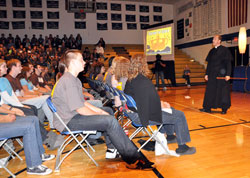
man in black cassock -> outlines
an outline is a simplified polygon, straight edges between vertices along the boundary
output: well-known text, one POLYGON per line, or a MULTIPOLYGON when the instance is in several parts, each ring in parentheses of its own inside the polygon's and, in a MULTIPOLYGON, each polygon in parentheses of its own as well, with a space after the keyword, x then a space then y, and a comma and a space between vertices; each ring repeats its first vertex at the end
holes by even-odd
POLYGON ((211 108, 217 109, 215 108, 221 108, 222 110, 221 114, 226 114, 226 113, 228 109, 231 105, 230 92, 230 84, 229 82, 231 73, 232 65, 231 67, 231 62, 233 59, 231 54, 229 50, 225 47, 221 45, 221 37, 220 35, 216 35, 213 39, 213 44, 214 48, 210 50, 206 59, 207 63, 207 67, 206 71, 205 80, 207 80, 207 84, 203 103, 203 109, 199 109, 201 110, 199 111, 211 113, 211 108), (224 79, 219 79, 216 77, 224 77, 224 79))

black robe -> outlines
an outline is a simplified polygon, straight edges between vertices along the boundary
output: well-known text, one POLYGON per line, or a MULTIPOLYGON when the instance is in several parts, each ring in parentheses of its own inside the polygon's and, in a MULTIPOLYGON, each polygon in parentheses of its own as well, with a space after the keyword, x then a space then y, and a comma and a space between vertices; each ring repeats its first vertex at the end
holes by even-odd
POLYGON ((203 103, 203 108, 209 109, 214 108, 218 108, 227 109, 231 106, 230 91, 230 85, 229 81, 225 81, 224 79, 216 79, 217 77, 221 77, 230 76, 231 74, 232 67, 231 62, 233 59, 231 53, 227 48, 223 46, 219 46, 219 47, 211 49, 206 59, 207 63, 208 62, 206 71, 206 75, 208 75, 208 80, 206 88, 206 90, 203 103))

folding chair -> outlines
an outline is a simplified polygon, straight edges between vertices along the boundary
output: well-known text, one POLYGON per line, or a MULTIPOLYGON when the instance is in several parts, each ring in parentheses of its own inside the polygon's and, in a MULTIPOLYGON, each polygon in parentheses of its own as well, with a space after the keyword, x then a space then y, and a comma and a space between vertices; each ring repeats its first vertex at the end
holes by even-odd
POLYGON ((114 96, 111 90, 110 91, 110 87, 106 84, 99 81, 97 81, 97 82, 101 89, 102 87, 105 91, 106 92, 105 95, 106 100, 103 102, 103 106, 104 105, 110 102, 114 99, 114 96))
POLYGON ((101 82, 102 81, 93 80, 89 78, 87 78, 89 85, 91 88, 92 89, 99 94, 101 98, 102 96, 102 99, 101 99, 103 103, 103 105, 107 104, 109 101, 113 99, 113 96, 111 95, 109 90, 108 89, 107 85, 101 82), (104 91, 106 92, 103 92, 104 91))
MULTIPOLYGON (((131 122, 133 126, 137 128, 136 129, 129 138, 131 140, 139 133, 142 131, 144 131, 148 133, 149 137, 149 139, 143 144, 141 146, 137 151, 139 152, 147 143, 153 139, 159 143, 160 143, 162 147, 166 152, 167 153, 169 153, 168 149, 162 143, 157 137, 157 135, 160 129, 162 128, 163 124, 160 124, 159 122, 158 129, 155 131, 150 127, 155 125, 148 125, 147 127, 143 126, 140 124, 134 123, 132 120, 128 123, 130 124, 131 122), (149 130, 147 128, 148 126, 149 130)), ((119 91, 120 95, 122 95, 122 99, 124 98, 126 99, 126 103, 128 107, 133 108, 137 111, 137 108, 136 103, 133 98, 129 95, 128 95, 121 91, 119 91)))
MULTIPOLYGON (((124 108, 126 103, 126 98, 119 92, 123 92, 121 91, 120 90, 116 88, 110 87, 110 90, 114 96, 115 97, 119 97, 120 100, 123 108, 124 108)), ((125 126, 123 123, 123 119, 125 115, 124 116, 124 112, 120 112, 123 113, 117 118, 119 122, 120 121, 121 121, 123 128, 124 129, 125 129, 124 125, 125 126)))
POLYGON ((55 168, 55 172, 59 172, 60 171, 60 167, 65 158, 69 156, 79 145, 81 148, 94 163, 97 167, 98 165, 98 164, 89 153, 83 146, 82 143, 84 143, 84 142, 91 148, 94 153, 95 151, 92 146, 88 143, 87 138, 90 134, 96 134, 96 131, 84 131, 86 130, 71 131, 67 126, 62 119, 58 114, 56 109, 52 101, 50 96, 47 100, 47 103, 48 105, 51 110, 63 125, 66 129, 68 131, 62 132, 61 133, 61 134, 70 136, 62 143, 62 144, 58 149, 57 155, 55 168), (77 145, 72 148, 64 157, 60 160, 62 154, 67 145, 69 145, 73 140, 76 141, 77 145), (76 138, 80 135, 81 139, 80 141, 76 138))
MULTIPOLYGON (((9 138, 0 138, 0 147, 1 149, 4 145, 5 146, 11 151, 9 152, 7 151, 13 159, 15 159, 14 155, 20 159, 22 161, 24 160, 10 147, 7 143, 8 139, 11 139, 9 138)), ((16 177, 5 165, 4 163, 3 165, 0 161, 0 166, 6 170, 13 178, 17 178, 16 177)), ((16 138, 15 140, 23 147, 23 143, 19 140, 21 139, 16 138)))

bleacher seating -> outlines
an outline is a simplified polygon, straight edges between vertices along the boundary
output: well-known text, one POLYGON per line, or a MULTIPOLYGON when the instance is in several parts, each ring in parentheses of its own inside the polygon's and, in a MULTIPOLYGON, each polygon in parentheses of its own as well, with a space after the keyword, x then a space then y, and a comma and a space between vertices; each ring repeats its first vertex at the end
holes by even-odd
MULTIPOLYGON (((182 78, 184 67, 187 63, 191 71, 190 79, 192 84, 197 83, 202 83, 206 82, 204 80, 205 70, 204 66, 200 64, 181 50, 175 49, 175 65, 176 83, 179 84, 184 84, 186 79, 182 78)), ((114 48, 121 47, 123 47, 129 54, 129 56, 132 56, 136 54, 144 54, 144 46, 142 45, 134 44, 136 45, 122 44, 107 44, 105 50, 105 57, 109 58, 113 56, 117 56, 118 55, 114 50, 114 48)), ((95 48, 94 47, 93 45, 85 45, 87 46, 91 49, 95 48)), ((108 65, 106 61, 105 63, 105 67, 109 66, 108 65)), ((153 67, 149 65, 149 69, 153 67)), ((153 78, 153 82, 155 83, 155 81, 153 78)))

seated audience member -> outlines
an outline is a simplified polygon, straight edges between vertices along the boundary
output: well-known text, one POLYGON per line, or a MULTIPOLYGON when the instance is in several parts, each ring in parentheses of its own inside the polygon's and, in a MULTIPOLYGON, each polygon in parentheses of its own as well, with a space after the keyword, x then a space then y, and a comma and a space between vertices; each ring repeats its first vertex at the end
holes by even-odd
POLYGON ((80 50, 81 50, 82 46, 82 38, 80 34, 77 34, 76 39, 77 49, 80 50))
POLYGON ((51 77, 49 75, 49 71, 48 67, 43 67, 43 69, 41 75, 45 82, 48 84, 52 81, 50 81, 51 77))
POLYGON ((196 151, 195 147, 189 147, 186 143, 191 141, 187 123, 184 113, 175 109, 171 107, 169 103, 160 101, 160 98, 154 86, 150 80, 146 76, 148 75, 149 71, 147 64, 146 59, 142 56, 137 55, 131 59, 131 63, 129 60, 124 60, 124 63, 117 63, 115 69, 118 70, 124 67, 124 72, 128 71, 127 72, 128 80, 126 84, 124 92, 129 95, 133 97, 136 103, 137 107, 137 111, 134 110, 134 108, 129 108, 134 112, 128 112, 130 119, 139 124, 146 126, 149 124, 158 124, 162 123, 164 124, 160 131, 161 134, 167 133, 169 140, 171 139, 172 143, 176 139, 178 144, 178 148, 176 149, 176 153, 180 155, 194 154, 196 151))
MULTIPOLYGON (((95 99, 93 95, 88 92, 88 90, 83 87, 82 86, 82 90, 84 98, 88 100, 86 101, 93 105, 97 107, 103 107, 102 102, 103 101, 95 99)), ((66 65, 62 62, 60 62, 59 65, 59 71, 57 75, 57 80, 56 80, 57 82, 66 71, 67 73, 67 70, 66 65)), ((52 94, 51 94, 52 96, 54 95, 52 94)))
POLYGON ((31 74, 35 73, 34 72, 34 68, 33 64, 29 63, 27 63, 26 66, 28 66, 30 70, 31 74))
POLYGON ((105 68, 103 63, 99 63, 99 62, 95 64, 94 68, 93 79, 96 80, 103 82, 104 75, 105 69, 105 68))
MULTIPOLYGON (((118 122, 114 117, 109 115, 107 112, 88 103, 85 100, 82 93, 82 85, 80 81, 77 76, 84 68, 85 63, 82 56, 80 51, 76 50, 68 50, 65 54, 64 58, 67 70, 57 83, 56 87, 54 88, 54 92, 52 100, 56 107, 59 114, 67 125, 71 130, 95 130, 104 132, 108 149, 106 153, 106 158, 115 158, 118 151, 121 156, 126 163, 128 168, 141 169, 152 169, 152 166, 154 163, 148 161, 141 153, 142 152, 137 152, 137 147, 131 142, 122 129, 118 122)), ((58 121, 55 120, 55 127, 61 132, 65 129, 63 125, 58 121)))
POLYGON ((86 48, 84 49, 83 54, 85 62, 87 61, 85 60, 89 61, 91 56, 91 55, 90 51, 88 47, 84 47, 86 48))
POLYGON ((101 57, 100 56, 98 52, 97 54, 97 49, 93 49, 93 53, 91 54, 90 65, 91 65, 95 62, 99 60, 97 59, 101 57))
POLYGON ((189 67, 186 63, 183 73, 183 78, 185 78, 187 86, 188 87, 192 86, 190 84, 190 74, 191 72, 189 67))
POLYGON ((101 37, 96 45, 101 44, 101 46, 105 49, 106 44, 105 43, 105 42, 102 37, 101 37))
MULTIPOLYGON (((50 122, 50 127, 53 128, 53 114, 47 105, 46 100, 48 97, 48 95, 27 99, 20 102, 16 95, 11 86, 11 84, 7 78, 1 77, 0 83, 0 87, 2 99, 4 103, 9 104, 16 107, 20 107, 21 110, 24 106, 25 107, 29 109, 32 105, 36 110, 41 108, 44 113, 43 115, 43 112, 39 117, 41 124, 43 124, 44 118, 44 114, 46 115, 46 116, 50 122)), ((22 87, 19 80, 15 78, 19 73, 20 70, 21 72, 21 66, 19 61, 17 60, 12 60, 8 62, 10 66, 10 63, 15 63, 15 61, 17 62, 16 65, 12 65, 10 73, 7 77, 9 78, 16 83, 15 86, 21 86, 21 88, 16 87, 18 88, 15 89, 19 90, 19 94, 20 94, 24 93, 22 89, 22 87)), ((0 76, 6 74, 7 70, 5 61, 0 61, 0 76)), ((12 85, 14 85, 13 83, 12 81, 12 85)))
POLYGON ((22 72, 16 77, 19 79, 22 86, 23 91, 29 95, 35 95, 39 96, 43 93, 40 93, 37 89, 32 83, 29 79, 29 78, 31 75, 31 69, 29 67, 25 66, 23 67, 22 68, 22 72))
POLYGON ((43 39, 42 34, 40 34, 39 37, 38 41, 40 45, 42 44, 43 46, 44 41, 44 37, 43 39))
POLYGON ((111 80, 113 73, 113 69, 115 65, 115 63, 116 63, 114 59, 116 58, 112 57, 113 58, 109 59, 109 67, 107 71, 104 76, 104 81, 107 85, 112 86, 111 80))
MULTIPOLYGON (((19 101, 13 91, 9 82, 6 78, 2 77, 2 75, 6 74, 7 69, 6 64, 4 60, 0 60, 0 102, 3 103, 19 103, 19 101), (8 94, 10 93, 11 95, 8 94), (6 99, 3 99, 4 98, 6 99)), ((14 110, 16 113, 17 114, 22 116, 24 112, 24 114, 30 116, 38 116, 38 112, 36 107, 31 105, 23 105, 21 104, 18 106, 9 105, 11 106, 11 110, 14 110), (20 113, 19 111, 21 110, 22 112, 20 113)), ((48 132, 48 130, 47 132, 41 123, 40 124, 40 129, 43 141, 44 140, 45 140, 47 136, 48 132)), ((44 117, 44 115, 43 114, 40 118, 44 117)))
POLYGON ((16 75, 19 75, 22 69, 21 62, 17 59, 12 59, 7 62, 7 67, 9 68, 8 71, 9 71, 7 75, 5 76, 9 81, 13 90, 17 96, 21 96, 28 95, 27 97, 31 97, 30 95, 32 95, 31 92, 25 93, 20 82, 19 81, 16 77, 18 76, 16 75))
POLYGON ((129 59, 125 58, 126 57, 119 56, 114 59, 114 62, 115 64, 112 63, 113 68, 114 68, 112 77, 111 79, 112 87, 116 88, 123 91, 125 87, 128 77, 128 73, 127 69, 128 69, 130 63, 129 59))
POLYGON ((3 138, 8 138, 23 137, 23 142, 25 157, 27 159, 25 159, 27 167, 27 174, 40 175, 47 175, 52 173, 52 170, 41 164, 44 160, 45 161, 51 160, 55 158, 55 155, 49 155, 45 154, 45 151, 42 144, 41 132, 40 134, 38 119, 34 116, 15 116, 14 114, 8 114, 10 112, 11 108, 9 105, 10 108, 6 108, 2 106, 0 106, 0 113, 7 113, 8 115, 4 115, 0 114, 0 137, 3 138))
POLYGON ((104 58, 104 49, 101 45, 101 43, 100 43, 96 46, 95 50, 96 48, 96 53, 99 54, 100 57, 103 58, 104 58))
MULTIPOLYGON (((43 124, 45 116, 44 113, 46 113, 46 117, 47 115, 49 121, 53 121, 53 115, 47 105, 46 100, 48 96, 45 96, 33 98, 26 100, 21 103, 16 96, 8 80, 9 79, 3 78, 5 77, 0 77, 0 93, 1 99, 0 101, 10 105, 12 108, 22 110, 25 115, 32 116, 38 116, 39 120, 40 120, 39 124, 40 130, 44 144, 50 149, 53 150, 59 147, 64 140, 63 136, 59 135, 58 135, 52 131, 49 131, 49 132, 45 129, 43 124)), ((0 61, 0 75, 5 74, 7 70, 5 61, 0 61)), ((50 122, 50 127, 53 128, 53 124, 54 123, 50 122)))
POLYGON ((34 86, 35 86, 41 90, 46 92, 50 92, 51 90, 51 89, 46 83, 42 77, 41 75, 42 69, 43 68, 39 65, 35 65, 34 68, 35 70, 33 74, 31 75, 30 80, 34 86))
POLYGON ((63 62, 59 62, 58 69, 58 73, 56 75, 56 81, 58 81, 64 73, 65 71, 65 64, 63 62))

